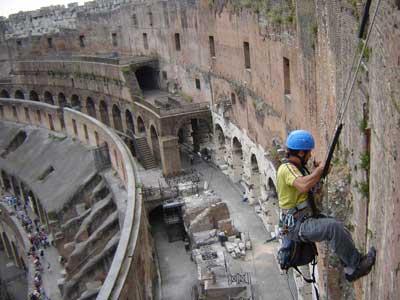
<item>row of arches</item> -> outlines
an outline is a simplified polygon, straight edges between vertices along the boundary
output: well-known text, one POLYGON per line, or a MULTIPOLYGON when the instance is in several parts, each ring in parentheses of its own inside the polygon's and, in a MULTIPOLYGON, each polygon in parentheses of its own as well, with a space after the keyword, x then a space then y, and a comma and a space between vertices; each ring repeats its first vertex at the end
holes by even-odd
MULTIPOLYGON (((107 126, 111 126, 109 114, 109 109, 106 101, 102 100, 99 102, 97 111, 95 102, 92 97, 87 97, 85 101, 83 101, 83 107, 87 114, 92 117, 98 119, 107 126)), ((60 92, 57 96, 57 104, 61 107, 71 107, 75 109, 81 110, 82 106, 82 101, 78 95, 72 94, 70 103, 69 104, 64 93, 60 92)), ((117 104, 114 104, 111 109, 111 114, 114 127, 117 131, 124 132, 123 125, 123 118, 121 110, 117 104)), ((132 113, 129 109, 125 110, 126 133, 131 135, 135 133, 134 117, 132 113)), ((45 91, 43 95, 43 101, 48 104, 55 105, 54 97, 49 91, 45 91)), ((31 89, 27 100, 36 101, 40 101, 39 93, 31 89)), ((139 132, 145 132, 144 120, 139 116, 137 121, 139 132)), ((14 94, 14 98, 19 99, 25 99, 25 96, 22 90, 16 90, 14 94)), ((11 98, 10 93, 4 89, 0 93, 0 98, 11 98)))
POLYGON ((235 182, 246 181, 247 188, 246 192, 249 198, 254 201, 258 201, 261 197, 265 198, 267 193, 276 193, 275 184, 271 178, 267 179, 260 166, 260 163, 255 153, 250 153, 250 157, 245 158, 242 144, 236 136, 229 140, 225 135, 222 128, 219 124, 216 124, 214 131, 214 139, 216 156, 215 159, 217 164, 228 164, 231 179, 235 182), (246 172, 248 176, 244 176, 246 172))
POLYGON ((24 260, 21 255, 20 251, 19 251, 15 241, 10 238, 9 237, 6 231, 2 231, 0 235, 0 244, 5 251, 6 255, 11 259, 14 260, 15 265, 25 270, 27 269, 26 264, 24 260))

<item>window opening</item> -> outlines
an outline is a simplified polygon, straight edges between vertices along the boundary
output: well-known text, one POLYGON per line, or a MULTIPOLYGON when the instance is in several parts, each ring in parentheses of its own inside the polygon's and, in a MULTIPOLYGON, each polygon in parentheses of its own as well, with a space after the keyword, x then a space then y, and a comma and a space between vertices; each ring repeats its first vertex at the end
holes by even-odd
POLYGON ((143 41, 144 49, 148 50, 147 49, 149 48, 148 44, 147 33, 143 33, 143 41))
POLYGON ((214 38, 213 36, 209 36, 209 41, 210 53, 211 57, 215 57, 216 56, 215 51, 215 47, 214 38))
POLYGON ((179 33, 175 33, 175 47, 177 51, 181 51, 180 35, 179 33))
POLYGON ((117 33, 112 33, 112 44, 114 47, 118 46, 117 33))
POLYGON ((250 69, 251 68, 250 57, 250 47, 248 42, 245 42, 243 43, 244 47, 244 53, 245 63, 245 67, 246 69, 250 69))
POLYGON ((287 95, 291 93, 290 80, 290 62, 288 58, 284 57, 283 58, 283 62, 284 80, 284 91, 285 95, 287 95))
POLYGON ((76 135, 78 135, 77 127, 76 122, 73 118, 72 120, 73 128, 75 136, 76 135))
POLYGON ((38 180, 42 181, 46 179, 47 179, 48 176, 54 171, 54 167, 50 165, 38 178, 38 180))
POLYGON ((196 78, 195 80, 196 88, 199 90, 201 90, 201 87, 200 80, 196 78))
POLYGON ((80 47, 83 48, 85 47, 85 36, 84 35, 80 35, 79 38, 80 47))
POLYGON ((53 44, 52 39, 50 36, 48 39, 47 37, 48 47, 49 48, 53 48, 53 44))
POLYGON ((53 119, 51 115, 52 114, 48 114, 49 124, 50 130, 54 131, 54 126, 53 119))

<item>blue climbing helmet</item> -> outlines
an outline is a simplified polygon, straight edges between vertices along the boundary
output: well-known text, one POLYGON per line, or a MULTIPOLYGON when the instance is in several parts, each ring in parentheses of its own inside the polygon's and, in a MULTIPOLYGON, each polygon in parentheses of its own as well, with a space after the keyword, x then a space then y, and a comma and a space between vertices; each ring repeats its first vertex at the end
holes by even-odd
POLYGON ((311 150, 315 147, 315 143, 312 134, 305 130, 293 130, 288 136, 286 142, 286 146, 288 149, 297 150, 302 150, 306 151, 311 150))

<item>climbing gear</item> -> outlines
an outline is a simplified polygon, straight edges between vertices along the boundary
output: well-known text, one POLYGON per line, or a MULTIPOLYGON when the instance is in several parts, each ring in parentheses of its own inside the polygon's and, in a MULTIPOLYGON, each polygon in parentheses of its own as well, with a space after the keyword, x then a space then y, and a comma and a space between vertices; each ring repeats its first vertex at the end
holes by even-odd
POLYGON ((323 172, 321 176, 321 179, 324 179, 327 175, 329 171, 330 164, 333 157, 334 151, 338 142, 339 137, 342 129, 343 128, 343 124, 340 124, 336 130, 331 144, 329 150, 327 157, 325 161, 323 172))
POLYGON ((308 131, 302 130, 293 130, 288 136, 286 142, 286 146, 288 149, 295 150, 301 150, 308 151, 314 149, 315 145, 314 139, 312 135, 308 131))
POLYGON ((284 237, 282 242, 282 246, 279 250, 277 256, 278 262, 280 266, 281 270, 288 272, 289 269, 292 268, 298 272, 303 278, 307 282, 313 284, 315 292, 316 299, 319 299, 319 295, 318 290, 316 286, 315 271, 315 267, 317 263, 317 259, 318 253, 315 243, 311 242, 293 241, 286 237, 284 237), (311 264, 312 264, 312 269, 311 278, 305 277, 298 267, 301 266, 311 264))
POLYGON ((366 275, 371 271, 372 267, 375 263, 376 257, 376 249, 373 247, 371 247, 368 252, 367 254, 362 257, 358 267, 356 269, 352 274, 347 274, 345 275, 346 279, 350 282, 352 282, 366 275))

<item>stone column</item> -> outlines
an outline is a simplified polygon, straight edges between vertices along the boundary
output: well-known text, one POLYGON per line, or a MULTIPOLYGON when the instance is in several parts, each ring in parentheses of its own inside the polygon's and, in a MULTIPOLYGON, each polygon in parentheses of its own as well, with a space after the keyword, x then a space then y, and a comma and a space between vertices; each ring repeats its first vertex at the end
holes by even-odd
POLYGON ((10 243, 8 237, 7 238, 6 233, 2 232, 1 234, 1 238, 6 251, 7 257, 12 258, 12 252, 10 243))
POLYGON ((22 183, 23 182, 19 181, 19 187, 20 193, 20 197, 24 204, 26 202, 25 200, 25 196, 23 188, 22 183))
POLYGON ((181 159, 180 155, 179 150, 178 138, 174 136, 167 136, 163 137, 160 137, 160 151, 162 167, 164 176, 175 175, 181 173, 181 159))
POLYGON ((0 186, 2 190, 5 190, 5 184, 3 180, 3 176, 0 175, 0 186))
POLYGON ((20 259, 16 245, 15 245, 14 241, 11 242, 13 255, 14 260, 14 264, 15 263, 17 267, 21 267, 20 259))

